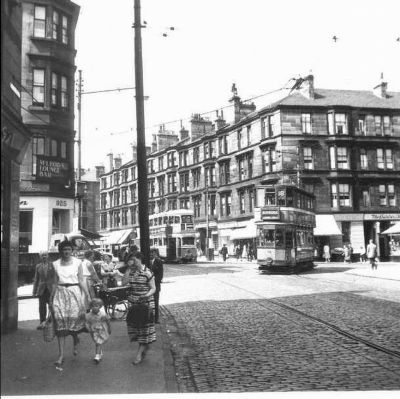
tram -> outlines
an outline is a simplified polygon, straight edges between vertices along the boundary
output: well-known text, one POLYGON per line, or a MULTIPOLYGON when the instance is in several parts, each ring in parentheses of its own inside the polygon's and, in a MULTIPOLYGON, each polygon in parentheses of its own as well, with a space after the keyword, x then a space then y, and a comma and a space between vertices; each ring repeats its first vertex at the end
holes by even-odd
POLYGON ((151 215, 149 216, 150 246, 157 249, 161 258, 167 261, 176 262, 197 262, 197 252, 195 242, 195 236, 193 220, 193 211, 184 209, 178 210, 173 210, 151 215))
POLYGON ((258 186, 257 191, 258 204, 265 204, 260 209, 259 220, 256 220, 257 232, 257 256, 260 272, 271 270, 278 270, 292 272, 303 269, 309 269, 314 267, 313 260, 314 245, 313 230, 315 226, 315 199, 314 195, 293 185, 278 184, 274 185, 258 186))

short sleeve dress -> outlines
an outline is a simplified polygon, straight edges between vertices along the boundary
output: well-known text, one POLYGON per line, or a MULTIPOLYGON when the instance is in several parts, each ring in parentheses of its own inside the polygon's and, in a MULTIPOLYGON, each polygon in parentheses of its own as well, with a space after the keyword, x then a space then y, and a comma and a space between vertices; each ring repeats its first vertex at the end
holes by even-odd
MULTIPOLYGON (((130 304, 135 303, 140 295, 146 294, 149 290, 148 282, 154 277, 152 272, 146 267, 140 271, 132 270, 129 272, 128 281, 130 288, 128 292, 128 300, 130 304)), ((148 305, 152 310, 153 316, 148 323, 141 328, 137 328, 127 320, 128 335, 131 341, 137 341, 140 343, 148 344, 156 341, 156 336, 154 320, 154 311, 155 305, 153 295, 145 299, 148 305)))
POLYGON ((105 312, 104 309, 100 309, 99 313, 97 314, 90 312, 86 314, 86 326, 95 343, 101 345, 105 343, 109 338, 108 321, 108 317, 105 312))
POLYGON ((81 263, 80 259, 73 258, 69 265, 61 265, 61 258, 53 263, 55 272, 58 277, 58 283, 55 290, 52 307, 56 330, 56 335, 66 335, 73 333, 81 332, 85 326, 85 313, 84 296, 79 285, 78 274, 81 263))

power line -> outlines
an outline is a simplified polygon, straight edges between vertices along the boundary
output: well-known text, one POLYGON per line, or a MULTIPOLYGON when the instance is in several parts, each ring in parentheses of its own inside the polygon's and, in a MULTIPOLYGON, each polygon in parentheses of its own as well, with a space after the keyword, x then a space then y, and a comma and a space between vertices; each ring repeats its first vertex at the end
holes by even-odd
POLYGON ((109 89, 101 90, 86 92, 83 91, 81 94, 83 95, 90 94, 104 93, 108 92, 123 91, 128 90, 132 90, 136 88, 134 87, 123 87, 125 88, 121 88, 109 89))

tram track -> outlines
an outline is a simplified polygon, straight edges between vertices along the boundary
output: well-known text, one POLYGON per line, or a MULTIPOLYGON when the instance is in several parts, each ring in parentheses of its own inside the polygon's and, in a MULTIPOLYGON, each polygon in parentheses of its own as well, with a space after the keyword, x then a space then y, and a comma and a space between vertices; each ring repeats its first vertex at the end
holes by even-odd
MULTIPOLYGON (((346 331, 347 324, 341 326, 334 321, 328 321, 320 314, 313 315, 305 309, 300 309, 290 304, 284 303, 278 299, 271 299, 251 288, 244 287, 234 281, 227 281, 209 273, 207 277, 217 283, 251 295, 248 303, 253 303, 254 309, 260 309, 257 314, 262 314, 261 309, 268 311, 271 315, 275 314, 278 319, 285 320, 284 324, 292 323, 294 331, 304 331, 305 335, 318 337, 319 344, 322 348, 326 345, 330 348, 334 345, 342 356, 345 352, 356 359, 365 359, 369 364, 373 364, 380 369, 397 380, 400 375, 400 365, 398 361, 400 355, 395 342, 392 348, 375 342, 368 337, 363 337, 350 331, 346 331)), ((174 364, 178 364, 179 376, 179 385, 188 392, 203 392, 206 383, 206 390, 216 386, 211 374, 203 370, 208 370, 207 364, 204 360, 210 354, 200 355, 202 346, 198 347, 195 343, 199 336, 191 329, 197 325, 194 319, 192 326, 185 324, 185 317, 181 318, 179 313, 175 314, 169 306, 162 306, 163 313, 166 318, 166 327, 173 326, 173 331, 167 331, 175 343, 173 351, 174 364), (203 367, 199 374, 198 356, 203 356, 203 367)), ((215 358, 210 359, 209 365, 213 371, 215 358)), ((335 303, 335 298, 329 300, 326 304, 335 303)), ((331 349, 324 355, 321 348, 321 356, 327 356, 331 349)), ((307 306, 307 302, 302 302, 300 306, 307 306)), ((212 300, 208 306, 212 306, 212 300)), ((300 348, 303 345, 299 341, 300 348)), ((306 337, 305 342, 310 340, 306 337)))
MULTIPOLYGON (((354 341, 360 344, 362 344, 379 352, 384 353, 390 356, 400 359, 400 351, 390 349, 371 341, 344 330, 341 328, 318 317, 306 313, 300 310, 276 300, 271 299, 261 295, 255 291, 249 290, 238 285, 214 278, 215 280, 219 282, 241 290, 258 297, 263 301, 280 308, 298 315, 314 322, 338 334, 354 341)), ((258 305, 273 312, 278 315, 294 322, 294 320, 267 306, 263 303, 257 302, 258 305)), ((369 360, 395 374, 400 376, 400 374, 395 372, 386 366, 367 356, 363 355, 365 357, 369 360)), ((353 352, 360 354, 358 350, 353 352)))

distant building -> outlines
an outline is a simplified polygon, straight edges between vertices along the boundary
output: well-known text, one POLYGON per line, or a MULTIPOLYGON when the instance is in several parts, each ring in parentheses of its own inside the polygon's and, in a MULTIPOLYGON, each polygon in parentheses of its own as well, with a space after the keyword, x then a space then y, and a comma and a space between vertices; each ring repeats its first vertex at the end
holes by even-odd
POLYGON ((94 170, 89 170, 83 171, 80 181, 77 181, 77 197, 79 204, 79 214, 77 230, 80 230, 84 235, 88 235, 90 237, 95 237, 100 229, 100 174, 104 174, 104 166, 96 166, 94 170))
POLYGON ((21 115, 21 48, 22 14, 18 1, 1 1, 1 8, 1 333, 17 329, 18 313, 17 284, 18 262, 19 200, 19 181, 20 165, 31 137, 31 133, 23 125, 21 115))
POLYGON ((20 252, 35 252, 48 249, 50 238, 53 233, 71 232, 74 206, 74 91, 75 57, 76 53, 74 35, 80 7, 69 0, 47 0, 35 1, 21 0, 23 19, 22 44, 22 111, 23 121, 34 137, 27 151, 21 168, 20 181, 21 196, 20 201, 20 252))
MULTIPOLYGON (((228 124, 220 113, 214 122, 194 114, 189 131, 182 128, 178 135, 161 129, 156 136, 147 160, 148 169, 149 213, 157 213, 169 209, 188 208, 193 210, 195 230, 204 252, 207 232, 215 249, 227 244, 231 252, 235 243, 256 245, 255 229, 244 228, 254 224, 255 209, 264 206, 263 199, 256 199, 256 188, 261 185, 282 182, 297 184, 315 194, 317 207, 316 244, 321 246, 328 242, 332 248, 351 242, 355 253, 371 238, 378 243, 380 258, 392 255, 388 237, 379 234, 400 217, 400 93, 387 91, 387 84, 383 81, 372 91, 314 89, 314 79, 311 75, 297 81, 291 93, 279 101, 257 111, 253 104, 241 101, 235 88, 231 99, 234 109, 234 121, 228 124), (169 141, 160 141, 159 134, 164 138, 169 137, 169 141)), ((138 231, 137 206, 137 168, 136 159, 114 168, 101 177, 101 232, 131 229, 136 236, 138 231)))

